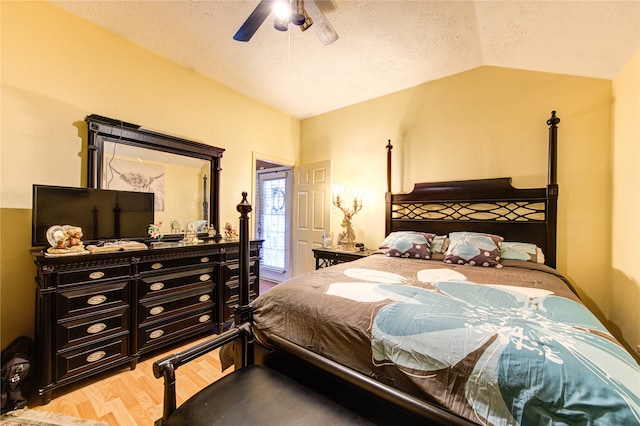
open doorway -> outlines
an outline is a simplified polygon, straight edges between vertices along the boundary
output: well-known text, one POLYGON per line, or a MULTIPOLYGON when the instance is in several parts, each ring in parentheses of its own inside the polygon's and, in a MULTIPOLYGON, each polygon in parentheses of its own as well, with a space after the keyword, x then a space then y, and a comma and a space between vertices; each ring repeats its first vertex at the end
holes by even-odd
POLYGON ((291 277, 291 206, 292 170, 291 166, 256 158, 255 164, 256 180, 255 203, 256 207, 255 220, 255 238, 264 240, 261 252, 260 267, 260 278, 273 283, 279 283, 291 277))

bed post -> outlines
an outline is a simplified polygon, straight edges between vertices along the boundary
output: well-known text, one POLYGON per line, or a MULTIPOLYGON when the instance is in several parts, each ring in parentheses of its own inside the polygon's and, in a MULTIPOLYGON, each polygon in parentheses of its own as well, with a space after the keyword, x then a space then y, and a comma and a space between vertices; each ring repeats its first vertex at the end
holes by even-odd
POLYGON ((549 125, 549 147, 548 170, 548 185, 557 185, 557 125, 561 120, 556 116, 556 112, 555 110, 551 112, 551 117, 547 121, 547 125, 549 125))
POLYGON ((547 244, 545 254, 550 260, 545 263, 554 268, 556 267, 556 256, 557 216, 557 201, 558 195, 557 172, 557 124, 561 121, 556 115, 556 111, 551 111, 551 117, 546 121, 549 128, 549 145, 548 168, 547 203, 546 219, 547 221, 547 234, 546 238, 547 244))
MULTIPOLYGON (((254 308, 250 303, 250 290, 249 286, 250 266, 249 227, 249 214, 252 210, 252 207, 247 200, 247 192, 242 192, 242 200, 237 206, 237 211, 240 212, 239 229, 239 294, 238 305, 235 309, 234 316, 234 321, 237 326, 245 326, 252 323, 252 316, 254 308)), ((247 332, 247 336, 240 345, 235 345, 235 357, 234 361, 236 368, 244 367, 249 364, 253 364, 253 340, 249 326, 247 332)))
MULTIPOLYGON (((250 255, 249 236, 249 213, 252 209, 247 200, 247 192, 242 192, 243 199, 236 209, 240 212, 239 239, 239 303, 235 309, 234 324, 230 329, 214 337, 189 348, 176 354, 172 354, 153 363, 153 371, 155 378, 164 378, 163 416, 154 423, 157 426, 164 425, 176 410, 177 401, 176 396, 176 380, 175 369, 213 350, 233 342, 235 370, 240 369, 254 363, 252 323, 253 318, 252 314, 254 309, 250 303, 249 292, 250 255)), ((189 410, 183 416, 188 419, 189 410)))
POLYGON ((212 166, 214 170, 213 176, 211 176, 210 185, 210 200, 211 214, 209 223, 215 228, 215 240, 218 241, 222 239, 222 236, 220 232, 220 179, 221 172, 222 170, 220 166, 220 157, 216 157, 212 166))
POLYGON ((392 165, 391 156, 391 151, 393 147, 390 140, 388 140, 388 144, 386 145, 387 153, 387 191, 385 195, 385 202, 386 206, 385 213, 385 236, 390 233, 391 225, 391 217, 392 213, 391 204, 391 190, 392 192, 391 183, 391 163, 392 165))

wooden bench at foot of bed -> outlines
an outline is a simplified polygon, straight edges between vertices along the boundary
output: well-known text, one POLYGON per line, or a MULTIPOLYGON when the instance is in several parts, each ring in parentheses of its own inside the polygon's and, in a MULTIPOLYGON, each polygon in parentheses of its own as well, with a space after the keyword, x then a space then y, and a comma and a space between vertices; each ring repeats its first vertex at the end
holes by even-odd
POLYGON ((257 365, 249 365, 225 376, 193 396, 182 405, 162 424, 167 425, 282 425, 286 424, 309 425, 334 425, 339 424, 370 425, 374 423, 268 367, 257 365))
POLYGON ((397 391, 389 393, 383 389, 384 385, 283 339, 275 339, 271 344, 278 349, 277 353, 260 347, 255 358, 252 328, 252 310, 248 297, 249 262, 248 217, 251 207, 243 192, 243 201, 236 207, 240 213, 240 284, 239 306, 236 310, 235 325, 227 331, 180 353, 171 355, 154 363, 153 370, 156 378, 164 378, 164 400, 163 417, 155 422, 156 426, 185 425, 193 426, 204 425, 335 425, 392 424, 415 425, 471 425, 472 423, 437 407, 397 391), (230 342, 234 343, 235 371, 214 382, 191 397, 180 406, 176 408, 176 370, 182 365, 230 342), (315 377, 314 381, 303 384, 294 378, 302 369, 306 378, 315 377))

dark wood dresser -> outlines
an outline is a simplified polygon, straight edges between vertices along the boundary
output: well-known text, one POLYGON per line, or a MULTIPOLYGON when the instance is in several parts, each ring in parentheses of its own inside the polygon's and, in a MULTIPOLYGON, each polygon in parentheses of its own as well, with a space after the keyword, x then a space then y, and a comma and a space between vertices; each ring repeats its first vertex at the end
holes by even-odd
MULTIPOLYGON (((164 244, 162 248, 143 250, 58 257, 46 257, 39 249, 32 252, 37 269, 36 314, 35 328, 37 385, 44 404, 49 402, 55 389, 73 382, 127 363, 134 369, 140 356, 199 334, 219 332, 231 324, 234 308, 238 302, 239 248, 237 242, 213 241, 196 245, 164 244)), ((259 292, 259 255, 262 242, 253 240, 250 244, 250 299, 257 297, 259 292)))

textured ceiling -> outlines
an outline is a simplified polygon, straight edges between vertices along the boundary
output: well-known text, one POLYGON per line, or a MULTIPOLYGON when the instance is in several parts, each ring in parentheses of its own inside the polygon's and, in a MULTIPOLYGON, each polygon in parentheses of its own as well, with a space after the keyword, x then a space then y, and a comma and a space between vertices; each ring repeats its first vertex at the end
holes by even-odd
POLYGON ((484 65, 612 79, 640 46, 640 1, 535 1, 523 0, 501 1, 400 1, 317 1, 319 6, 339 36, 338 40, 328 46, 322 45, 313 32, 313 26, 303 34, 296 26, 285 32, 275 31, 270 16, 247 44, 231 38, 260 1, 186 1, 56 1, 52 3, 253 98, 295 117, 302 119, 484 65))

